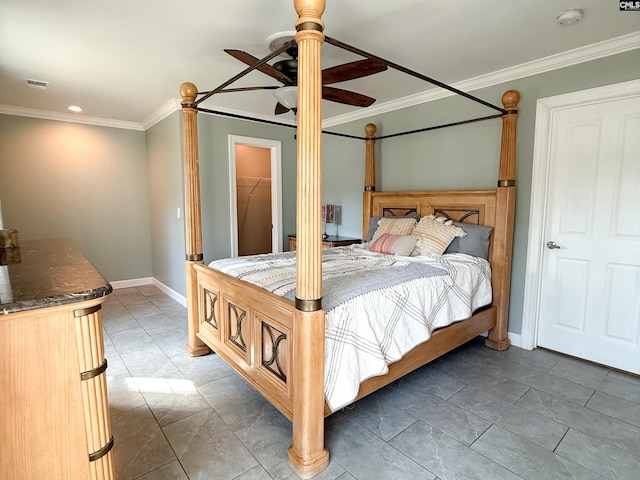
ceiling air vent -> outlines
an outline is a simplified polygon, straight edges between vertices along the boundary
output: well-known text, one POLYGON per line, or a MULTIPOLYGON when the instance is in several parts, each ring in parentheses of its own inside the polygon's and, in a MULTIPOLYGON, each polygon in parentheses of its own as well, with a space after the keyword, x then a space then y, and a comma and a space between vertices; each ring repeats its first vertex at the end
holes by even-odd
POLYGON ((26 81, 27 85, 33 88, 42 89, 42 90, 46 89, 50 82, 46 81, 31 79, 26 79, 26 81))

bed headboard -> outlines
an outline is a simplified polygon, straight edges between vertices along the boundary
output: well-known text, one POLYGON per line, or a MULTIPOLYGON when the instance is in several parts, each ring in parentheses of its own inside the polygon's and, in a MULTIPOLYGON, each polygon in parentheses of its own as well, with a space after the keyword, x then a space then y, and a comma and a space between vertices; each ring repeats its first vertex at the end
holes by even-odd
POLYGON ((496 202, 496 189, 488 190, 464 190, 428 191, 367 192, 363 209, 363 235, 366 236, 370 217, 379 216, 391 217, 396 216, 402 216, 414 214, 419 217, 431 214, 446 217, 454 221, 480 225, 486 225, 495 228, 496 202))

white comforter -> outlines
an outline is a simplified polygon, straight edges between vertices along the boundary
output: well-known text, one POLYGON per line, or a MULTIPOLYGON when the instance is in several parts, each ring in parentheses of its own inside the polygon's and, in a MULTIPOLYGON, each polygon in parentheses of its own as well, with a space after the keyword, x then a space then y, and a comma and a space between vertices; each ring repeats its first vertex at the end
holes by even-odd
MULTIPOLYGON (((330 408, 334 411, 347 405, 355 399, 361 382, 373 376, 385 374, 388 370, 388 365, 398 360, 411 349, 429 339, 433 330, 467 318, 478 308, 490 304, 492 299, 489 263, 483 259, 462 254, 430 255, 415 257, 399 257, 373 253, 356 245, 331 249, 323 260, 323 284, 340 275, 350 280, 349 265, 353 264, 353 271, 362 276, 364 268, 372 268, 378 276, 383 269, 395 273, 396 279, 390 287, 377 285, 375 289, 365 292, 359 291, 347 301, 331 302, 325 297, 322 302, 330 305, 326 312, 325 337, 325 397, 330 408), (429 276, 416 278, 415 271, 420 265, 413 265, 414 274, 407 280, 397 281, 400 269, 415 262, 443 270, 429 276)), ((256 257, 242 257, 211 262, 211 267, 255 284, 281 295, 292 297, 295 283, 295 262, 289 254, 258 257, 263 264, 256 269, 256 257), (264 274, 266 270, 279 274, 264 274)))

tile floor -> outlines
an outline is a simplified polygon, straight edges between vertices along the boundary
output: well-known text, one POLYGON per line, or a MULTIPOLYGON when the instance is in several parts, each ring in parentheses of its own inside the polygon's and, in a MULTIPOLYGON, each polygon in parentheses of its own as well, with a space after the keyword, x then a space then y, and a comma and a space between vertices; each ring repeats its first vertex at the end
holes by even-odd
MULTIPOLYGON (((640 479, 640 378, 542 350, 528 351, 514 347, 503 353, 486 349, 478 339, 327 419, 326 443, 332 455, 330 465, 317 479, 346 480, 449 479, 640 479)), ((112 429, 115 438, 114 457, 118 479, 183 479, 241 480, 298 479, 287 466, 286 451, 291 439, 291 424, 215 355, 193 358, 186 355, 186 309, 153 286, 119 289, 106 300, 103 311, 112 429)))

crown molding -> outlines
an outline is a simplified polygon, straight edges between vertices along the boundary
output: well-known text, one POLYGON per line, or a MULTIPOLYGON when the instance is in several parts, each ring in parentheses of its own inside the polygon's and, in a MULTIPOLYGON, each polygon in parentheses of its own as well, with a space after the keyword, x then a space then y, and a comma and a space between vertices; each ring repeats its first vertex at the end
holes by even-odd
MULTIPOLYGON (((452 84, 455 88, 467 92, 566 67, 620 53, 640 48, 640 31, 630 34, 535 60, 452 84)), ((433 89, 374 106, 368 107, 363 111, 352 112, 327 119, 323 122, 323 128, 334 126, 371 117, 377 115, 455 95, 452 92, 435 87, 433 89)))
POLYGON ((161 107, 144 120, 141 125, 145 131, 152 127, 176 111, 181 109, 181 102, 177 98, 173 98, 166 103, 161 107))
POLYGON ((27 117, 76 123, 100 126, 141 131, 145 130, 141 124, 136 122, 123 121, 75 114, 69 114, 50 111, 4 105, 0 105, 0 114, 3 114, 27 117))

